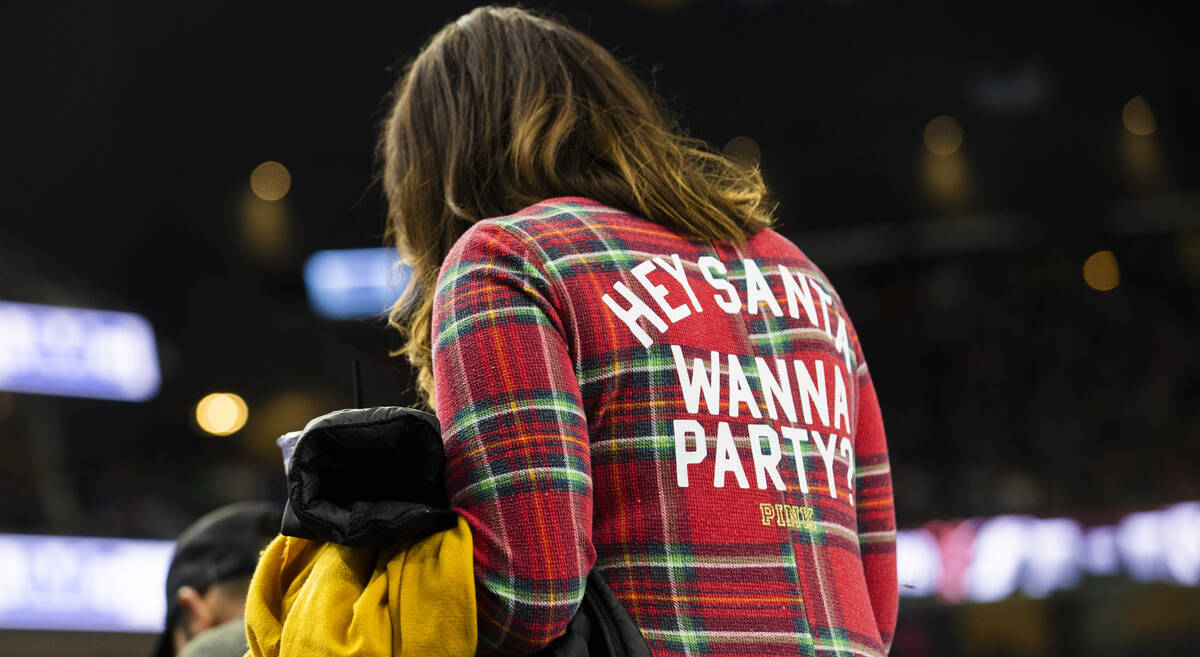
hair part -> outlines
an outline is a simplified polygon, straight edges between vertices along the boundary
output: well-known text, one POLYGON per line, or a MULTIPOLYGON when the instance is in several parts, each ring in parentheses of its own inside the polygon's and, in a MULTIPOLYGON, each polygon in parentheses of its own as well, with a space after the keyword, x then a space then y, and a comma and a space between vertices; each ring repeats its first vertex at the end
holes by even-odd
POLYGON ((738 164, 717 153, 705 142, 686 136, 655 95, 612 54, 585 35, 565 25, 514 7, 479 7, 442 28, 407 67, 393 91, 393 104, 379 141, 383 185, 389 208, 388 237, 413 270, 411 284, 389 313, 389 324, 400 330, 404 343, 400 349, 417 371, 418 390, 431 408, 435 403, 431 368, 433 299, 441 264, 456 240, 476 221, 507 215, 551 197, 584 196, 700 239, 738 243, 771 224, 773 211, 759 169, 738 164))

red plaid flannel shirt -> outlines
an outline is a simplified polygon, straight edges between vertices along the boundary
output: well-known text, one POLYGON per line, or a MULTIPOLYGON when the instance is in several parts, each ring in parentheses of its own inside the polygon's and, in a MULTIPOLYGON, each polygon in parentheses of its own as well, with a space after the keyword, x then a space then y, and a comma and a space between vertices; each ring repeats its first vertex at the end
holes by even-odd
POLYGON ((584 198, 558 198, 536 204, 512 216, 479 222, 457 242, 444 264, 434 303, 434 369, 437 409, 446 447, 448 494, 473 529, 481 652, 532 653, 560 635, 580 604, 588 571, 597 567, 658 655, 882 655, 891 643, 897 609, 894 512, 885 437, 876 395, 853 327, 831 284, 795 245, 769 229, 738 245, 695 240, 584 198))

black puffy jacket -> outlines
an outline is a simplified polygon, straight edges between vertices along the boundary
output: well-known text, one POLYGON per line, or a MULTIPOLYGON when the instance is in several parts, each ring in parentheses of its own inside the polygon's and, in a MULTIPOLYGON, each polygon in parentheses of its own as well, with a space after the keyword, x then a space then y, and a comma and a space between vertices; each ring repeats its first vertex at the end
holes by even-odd
MULTIPOLYGON (((449 507, 444 485, 445 458, 437 418, 429 413, 400 406, 336 411, 309 422, 297 442, 287 469, 287 499, 281 532, 286 535, 350 545, 380 544, 422 537, 454 527, 458 517, 449 507)), ((581 607, 564 634, 540 654, 549 657, 651 657, 646 641, 599 574, 593 570, 589 575, 581 607)))

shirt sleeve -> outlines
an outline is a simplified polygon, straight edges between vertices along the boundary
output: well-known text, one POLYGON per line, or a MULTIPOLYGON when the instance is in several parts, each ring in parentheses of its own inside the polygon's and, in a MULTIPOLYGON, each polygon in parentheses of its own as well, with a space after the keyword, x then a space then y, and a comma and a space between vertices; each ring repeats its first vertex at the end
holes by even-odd
POLYGON ((890 650, 896 626, 898 607, 898 586, 896 552, 896 528, 893 496, 886 440, 879 404, 872 381, 864 363, 859 368, 859 402, 856 447, 855 502, 860 548, 865 576, 873 611, 885 650, 890 650))
POLYGON ((485 221, 472 227, 455 245, 444 264, 435 297, 433 321, 433 367, 436 403, 447 459, 447 491, 453 507, 468 521, 473 535, 480 653, 535 653, 563 633, 582 600, 586 577, 596 558, 591 536, 592 492, 588 432, 575 373, 555 306, 552 285, 537 264, 537 247, 514 228, 485 221))

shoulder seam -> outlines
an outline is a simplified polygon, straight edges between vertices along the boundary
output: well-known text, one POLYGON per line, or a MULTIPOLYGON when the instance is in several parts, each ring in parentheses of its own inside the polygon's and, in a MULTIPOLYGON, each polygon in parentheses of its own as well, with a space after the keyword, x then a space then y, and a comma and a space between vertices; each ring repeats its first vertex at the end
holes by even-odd
POLYGON ((540 262, 532 263, 541 274, 543 278, 554 285, 556 294, 561 297, 563 291, 561 279, 552 273, 545 265, 551 261, 548 255, 537 241, 526 231, 515 223, 525 218, 517 214, 484 220, 517 237, 525 251, 534 250, 540 258, 540 262))

